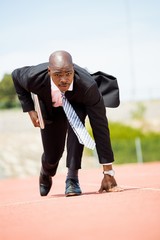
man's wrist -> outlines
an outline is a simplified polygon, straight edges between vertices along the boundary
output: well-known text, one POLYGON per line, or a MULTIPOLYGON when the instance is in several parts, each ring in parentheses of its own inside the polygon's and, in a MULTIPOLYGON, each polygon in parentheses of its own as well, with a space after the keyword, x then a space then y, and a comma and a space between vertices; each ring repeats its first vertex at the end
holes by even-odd
POLYGON ((35 110, 32 110, 28 111, 28 114, 31 115, 33 115, 31 114, 37 112, 35 110))
POLYGON ((108 164, 103 164, 103 171, 107 171, 112 170, 112 163, 108 164))
POLYGON ((105 175, 108 175, 112 177, 116 176, 115 175, 115 171, 113 169, 111 170, 103 171, 104 176, 105 175))
POLYGON ((112 163, 106 163, 108 164, 103 164, 103 173, 104 175, 108 175, 113 177, 115 174, 115 172, 112 167, 112 163))

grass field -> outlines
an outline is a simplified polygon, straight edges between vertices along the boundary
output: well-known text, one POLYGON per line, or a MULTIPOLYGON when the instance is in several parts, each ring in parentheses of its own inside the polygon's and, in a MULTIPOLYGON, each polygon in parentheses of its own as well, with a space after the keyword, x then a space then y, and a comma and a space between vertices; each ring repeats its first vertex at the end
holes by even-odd
MULTIPOLYGON (((41 153, 42 153, 42 146, 40 138, 39 129, 33 127, 31 122, 27 113, 23 113, 20 109, 18 110, 6 110, 0 111, 0 178, 17 177, 22 177, 30 175, 35 175, 39 174, 41 153)), ((141 128, 143 127, 145 131, 151 130, 156 132, 160 132, 160 101, 150 101, 145 103, 146 111, 143 117, 142 121, 133 120, 131 117, 133 111, 136 111, 137 103, 122 103, 119 108, 115 109, 107 109, 107 115, 110 122, 119 122, 123 123, 127 125, 141 128)), ((85 157, 82 163, 82 168, 89 168, 98 167, 99 165, 97 158, 93 157, 85 157)), ((60 172, 66 171, 65 164, 65 152, 60 162, 59 169, 60 172)), ((116 155, 117 161, 120 156, 116 155)))

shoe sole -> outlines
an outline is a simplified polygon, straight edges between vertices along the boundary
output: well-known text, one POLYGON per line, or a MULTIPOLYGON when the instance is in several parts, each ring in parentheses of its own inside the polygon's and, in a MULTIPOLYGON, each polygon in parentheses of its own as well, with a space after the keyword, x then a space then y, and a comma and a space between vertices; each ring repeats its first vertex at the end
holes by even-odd
POLYGON ((65 195, 66 197, 77 196, 81 195, 81 193, 69 193, 65 195))

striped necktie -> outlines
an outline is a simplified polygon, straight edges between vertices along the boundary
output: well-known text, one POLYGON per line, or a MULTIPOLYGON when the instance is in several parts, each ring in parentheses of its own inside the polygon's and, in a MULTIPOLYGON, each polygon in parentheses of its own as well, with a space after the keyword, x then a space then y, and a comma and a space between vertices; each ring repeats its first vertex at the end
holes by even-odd
POLYGON ((93 150, 95 147, 95 143, 93 139, 91 137, 87 131, 85 127, 79 118, 72 106, 66 98, 64 93, 62 93, 62 104, 63 108, 68 120, 80 143, 84 145, 86 147, 93 150))

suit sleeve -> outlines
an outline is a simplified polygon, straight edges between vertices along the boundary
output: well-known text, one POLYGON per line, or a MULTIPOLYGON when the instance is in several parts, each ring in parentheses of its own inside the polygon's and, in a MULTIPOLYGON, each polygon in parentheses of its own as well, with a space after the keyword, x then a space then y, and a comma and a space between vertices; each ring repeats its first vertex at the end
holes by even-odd
POLYGON ((12 77, 13 81, 16 91, 17 94, 23 110, 23 112, 28 112, 32 110, 34 110, 34 104, 32 99, 31 94, 29 90, 28 83, 27 75, 27 71, 29 67, 25 67, 23 68, 17 69, 12 72, 12 77))
POLYGON ((86 110, 89 118, 93 133, 96 144, 96 147, 100 163, 110 163, 114 161, 113 151, 112 150, 110 138, 110 134, 108 126, 108 121, 106 115, 106 111, 102 95, 100 93, 96 84, 93 84, 88 90, 85 95, 85 100, 86 110))

